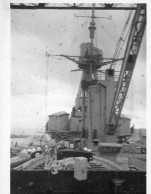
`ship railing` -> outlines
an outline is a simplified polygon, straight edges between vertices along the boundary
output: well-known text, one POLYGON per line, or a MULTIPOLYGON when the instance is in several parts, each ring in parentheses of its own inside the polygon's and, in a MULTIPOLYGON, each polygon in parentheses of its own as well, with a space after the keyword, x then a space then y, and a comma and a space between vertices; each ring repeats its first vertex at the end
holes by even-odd
POLYGON ((94 156, 93 158, 97 163, 101 164, 107 168, 107 169, 116 170, 120 170, 118 171, 123 170, 127 170, 129 169, 122 167, 124 166, 121 166, 114 162, 101 157, 94 156))
MULTIPOLYGON (((106 78, 105 71, 101 70, 102 71, 97 71, 95 74, 95 79, 99 81, 105 80, 106 78)), ((115 71, 114 76, 114 80, 116 83, 119 79, 119 74, 120 72, 119 71, 115 71)))

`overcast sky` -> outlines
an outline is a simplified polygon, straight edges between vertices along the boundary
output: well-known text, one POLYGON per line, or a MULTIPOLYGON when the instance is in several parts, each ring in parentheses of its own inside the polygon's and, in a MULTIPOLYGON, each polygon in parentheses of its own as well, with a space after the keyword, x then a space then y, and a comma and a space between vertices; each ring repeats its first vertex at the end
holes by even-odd
MULTIPOLYGON (((88 28, 90 20, 87 18, 80 18, 74 16, 87 16, 91 15, 91 11, 79 11, 39 10, 11 10, 11 97, 11 101, 12 109, 11 114, 12 122, 11 126, 13 131, 18 132, 25 131, 26 133, 33 132, 45 125, 47 119, 47 115, 60 111, 65 111, 70 113, 75 101, 80 81, 81 72, 70 72, 74 69, 77 69, 77 65, 65 59, 58 57, 49 57, 48 80, 48 93, 47 98, 48 100, 46 108, 46 97, 45 93, 46 85, 46 60, 45 53, 75 55, 80 55, 79 45, 83 42, 89 42, 89 33, 88 28)), ((136 127, 146 127, 145 121, 146 101, 146 35, 144 35, 141 47, 134 71, 123 113, 129 116, 136 127)), ((122 30, 125 20, 128 15, 128 11, 96 11, 96 16, 103 17, 107 17, 112 16, 112 20, 98 19, 96 21, 97 32, 96 30, 94 45, 103 50, 103 57, 112 57, 120 34, 122 30)))

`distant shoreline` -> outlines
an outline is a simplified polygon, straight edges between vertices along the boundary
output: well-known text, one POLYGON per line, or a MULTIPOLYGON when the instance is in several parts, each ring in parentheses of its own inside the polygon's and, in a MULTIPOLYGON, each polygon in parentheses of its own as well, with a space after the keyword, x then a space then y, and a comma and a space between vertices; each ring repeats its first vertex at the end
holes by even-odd
POLYGON ((12 135, 9 137, 14 138, 25 138, 29 136, 30 135, 12 135))

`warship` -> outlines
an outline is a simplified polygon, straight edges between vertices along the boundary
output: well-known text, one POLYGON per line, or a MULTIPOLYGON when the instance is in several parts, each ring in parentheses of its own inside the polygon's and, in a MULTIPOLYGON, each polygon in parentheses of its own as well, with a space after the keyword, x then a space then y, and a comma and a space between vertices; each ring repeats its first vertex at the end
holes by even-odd
MULTIPOLYGON (((35 145, 34 151, 29 150, 30 158, 28 161, 23 161, 23 163, 11 168, 11 194, 40 194, 79 193, 120 194, 146 194, 146 146, 141 144, 139 146, 128 142, 129 137, 132 135, 133 131, 130 127, 130 119, 121 115, 122 110, 130 84, 146 25, 146 4, 135 4, 132 8, 134 12, 130 27, 123 57, 119 58, 117 52, 113 58, 104 58, 101 50, 94 45, 95 31, 97 28, 95 24, 95 9, 99 8, 93 4, 89 7, 92 11, 92 15, 88 17, 91 21, 89 26, 90 36, 90 42, 80 44, 80 56, 61 55, 58 57, 63 57, 77 64, 78 68, 74 71, 82 71, 80 84, 74 107, 69 118, 67 113, 63 112, 57 114, 49 115, 49 119, 46 125, 45 133, 41 137, 39 141, 39 145, 35 145), (116 66, 116 62, 120 62, 121 68, 117 71, 116 66), (43 138, 46 138, 45 144, 42 144, 43 138)), ((11 9, 49 9, 49 6, 41 3, 34 7, 22 4, 15 5, 11 4, 11 9)), ((119 9, 112 4, 105 4, 101 9, 119 9)), ((73 10, 77 8, 76 3, 72 6, 73 10)), ((123 36, 122 34, 119 40, 119 46, 123 36)), ((51 57, 51 54, 46 53, 46 57, 51 57)), ((67 5, 66 9, 71 7, 67 5)), ((129 18, 126 23, 129 22, 129 18)))

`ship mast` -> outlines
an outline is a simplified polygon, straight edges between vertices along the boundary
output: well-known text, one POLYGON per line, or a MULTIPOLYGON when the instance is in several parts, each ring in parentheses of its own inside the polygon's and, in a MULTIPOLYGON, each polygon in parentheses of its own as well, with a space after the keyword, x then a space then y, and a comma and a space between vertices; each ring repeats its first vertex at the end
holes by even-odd
POLYGON ((93 57, 93 46, 94 34, 95 28, 96 30, 94 19, 95 18, 94 13, 95 9, 94 11, 95 5, 96 4, 93 4, 92 9, 92 17, 91 15, 92 21, 90 23, 90 27, 89 28, 90 32, 91 46, 90 50, 91 62, 90 64, 89 75, 92 80, 92 69, 93 63, 92 65, 93 57))
MULTIPOLYGON (((92 78, 93 74, 93 49, 94 33, 95 29, 96 29, 94 20, 95 16, 94 17, 95 8, 95 4, 92 4, 92 14, 91 19, 93 20, 91 20, 89 28, 90 32, 91 45, 90 46, 90 65, 89 70, 88 74, 89 72, 89 77, 92 82, 93 76, 92 78)), ((86 107, 85 105, 86 103, 85 104, 86 97, 86 93, 85 89, 82 89, 82 121, 81 126, 82 138, 86 139, 85 138, 86 136, 85 132, 86 134, 85 127, 85 115, 86 109, 85 111, 86 107)), ((90 145, 92 141, 91 142, 92 138, 91 131, 88 131, 88 144, 90 145)), ((83 74, 85 75, 86 73, 84 70, 83 74)), ((82 148, 83 146, 83 140, 82 142, 82 148)))

